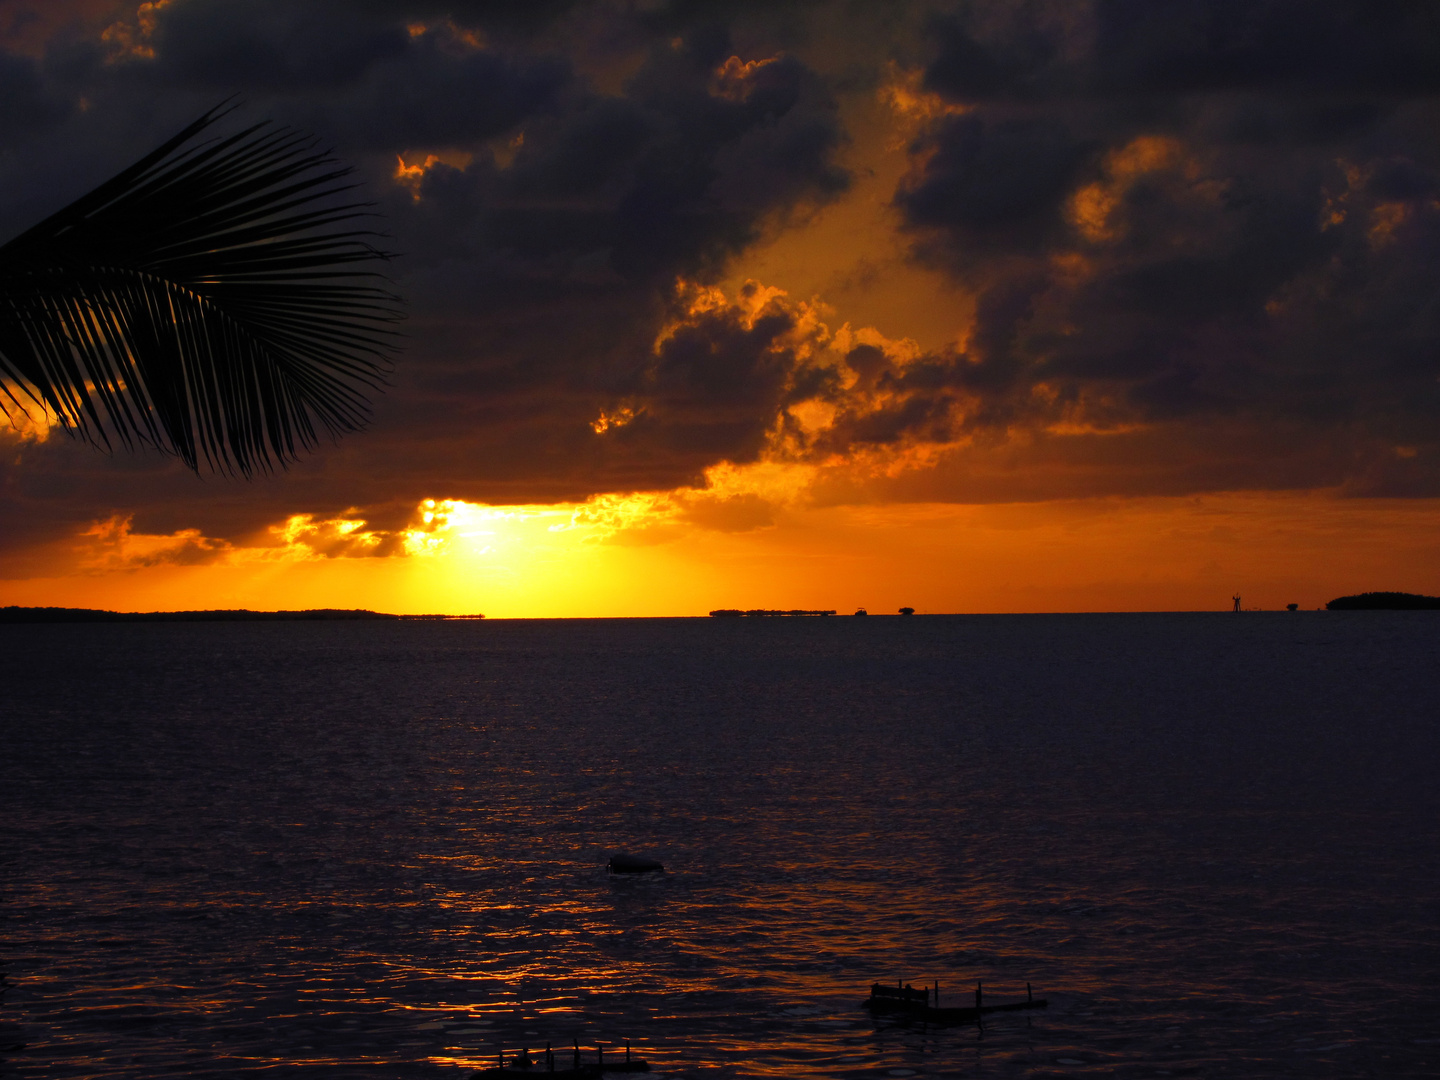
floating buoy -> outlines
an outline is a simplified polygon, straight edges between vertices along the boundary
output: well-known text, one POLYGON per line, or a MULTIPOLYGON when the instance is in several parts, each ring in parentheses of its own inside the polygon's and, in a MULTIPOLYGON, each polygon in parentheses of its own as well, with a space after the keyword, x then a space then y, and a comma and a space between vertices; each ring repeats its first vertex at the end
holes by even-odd
POLYGON ((607 872, 632 874, 652 872, 662 872, 664 868, 663 864, 655 860, 639 856, 620 854, 611 857, 607 864, 607 872))

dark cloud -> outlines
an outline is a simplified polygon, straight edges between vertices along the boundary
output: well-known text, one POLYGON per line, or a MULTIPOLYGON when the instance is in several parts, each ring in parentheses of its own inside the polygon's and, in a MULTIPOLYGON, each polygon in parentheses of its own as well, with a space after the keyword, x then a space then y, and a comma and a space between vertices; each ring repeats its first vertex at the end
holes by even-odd
POLYGON ((458 146, 486 140, 510 130, 537 111, 553 107, 556 94, 571 80, 570 67, 561 56, 490 45, 469 35, 452 21, 409 22, 401 6, 384 14, 338 0, 296 5, 282 0, 176 0, 154 13, 144 26, 121 35, 132 52, 107 62, 109 79, 140 91, 183 90, 213 102, 235 94, 264 103, 275 117, 314 130, 348 154, 397 152, 412 147, 458 146))
MULTIPOLYGON (((966 352, 951 368, 965 400, 963 430, 1157 425, 1179 441, 1183 425, 1286 427, 1300 442, 1328 441, 1342 448, 1305 476, 1372 490, 1440 491, 1426 462, 1440 444, 1440 327, 1435 316, 1440 266, 1440 157, 1432 137, 1440 112, 1440 10, 1431 4, 1200 0, 1164 4, 1111 0, 1063 5, 1038 2, 969 3, 933 20, 923 85, 963 111, 941 115, 913 146, 913 167, 894 196, 919 258, 954 275, 979 298, 966 352)), ((912 400, 904 407, 916 432, 934 424, 933 412, 912 400)), ((1256 460, 1251 482, 1264 487, 1289 474, 1256 460)), ((887 431, 879 413, 866 422, 887 431)), ((1130 483, 1117 469, 1116 491, 1130 483)))
MULTIPOLYGON (((952 444, 934 466, 827 484, 856 498, 1002 498, 1318 484, 1392 496, 1440 493, 1440 146, 1440 29, 1431 3, 1246 0, 1001 0, 888 6, 883 16, 849 3, 600 3, 439 0, 175 0, 140 17, 131 3, 95 32, 70 27, 24 57, 0 54, 0 228, 15 232, 87 190, 224 97, 241 94, 245 112, 311 130, 357 167, 382 219, 410 315, 405 353, 369 430, 253 486, 191 477, 157 455, 101 455, 65 441, 4 444, 0 464, 0 541, 14 549, 72 532, 93 520, 129 520, 136 534, 173 535, 194 527, 217 543, 252 543, 290 514, 312 514, 316 551, 364 555, 413 526, 414 500, 427 496, 524 503, 695 483, 709 465, 784 453, 812 462, 882 459, 952 444), (825 360, 802 306, 760 296, 698 302, 756 241, 847 189, 835 76, 821 73, 810 33, 828 35, 848 87, 875 87, 895 60, 924 56, 920 85, 943 105, 918 132, 892 206, 917 258, 952 278, 976 303, 963 347, 921 353, 855 341, 825 360), (324 525, 348 515, 379 542, 324 525)), ((765 525, 767 506, 719 501, 687 511, 721 529, 765 525)))
POLYGON ((843 190, 847 178, 830 160, 842 137, 829 97, 814 76, 798 62, 781 57, 738 72, 726 81, 690 51, 663 47, 656 49, 619 98, 591 98, 533 142, 528 139, 505 178, 511 203, 549 194, 570 197, 571 206, 532 205, 521 210, 519 228, 531 227, 536 235, 575 235, 609 252, 610 266, 627 280, 706 274, 753 240, 766 214, 806 198, 826 198, 843 190), (590 166, 574 168, 582 157, 591 159, 590 166))
MULTIPOLYGON (((406 349, 389 390, 376 401, 373 427, 278 476, 244 487, 215 479, 193 480, 156 455, 88 455, 62 437, 21 446, 0 469, 8 542, 16 546, 95 519, 130 518, 137 533, 167 535, 190 527, 232 543, 264 541, 266 526, 300 512, 322 523, 352 512, 380 535, 406 528, 415 499, 432 496, 518 502, 584 498, 594 492, 683 485, 720 459, 755 457, 789 392, 784 314, 742 326, 727 316, 689 317, 676 280, 709 282, 787 213, 834 198, 848 183, 835 158, 845 139, 832 94, 822 78, 756 26, 718 10, 633 13, 627 4, 388 3, 176 0, 113 25, 104 39, 65 43, 20 73, 77 112, 43 121, 30 170, 0 164, 17 195, 0 213, 17 230, 87 189, 217 101, 237 92, 248 102, 237 122, 263 115, 313 131, 359 168, 395 251, 397 286, 409 300, 406 349), (634 400, 639 418, 603 437, 593 427, 601 414, 634 400), (679 327, 657 350, 655 342, 667 325, 679 327)), ((315 533, 321 547, 357 545, 315 533)))
POLYGON ((1440 12, 1424 0, 1194 0, 1158 5, 1134 0, 1104 0, 1096 5, 1094 85, 1110 91, 1187 93, 1250 89, 1409 95, 1440 89, 1440 12))
POLYGON ((38 66, 32 58, 0 52, 0 142, 13 140, 49 127, 66 118, 71 113, 71 103, 45 85, 38 66))
POLYGON ((1169 497, 1216 491, 1333 489, 1354 497, 1432 497, 1440 485, 1440 455, 1431 447, 1405 457, 1396 448, 1299 423, 1278 423, 1266 426, 1227 421, 1202 421, 1180 426, 1161 426, 1085 434, 1032 431, 1020 437, 983 433, 929 459, 924 469, 861 469, 839 466, 823 469, 812 492, 819 506, 864 502, 1034 502, 1114 496, 1169 497))
POLYGON ((345 85, 363 76, 373 65, 405 53, 409 36, 404 25, 353 18, 340 5, 322 2, 296 4, 278 0, 178 0, 158 10, 146 46, 153 51, 156 74, 163 81, 198 87, 245 85, 253 91, 300 90, 345 85))
POLYGON ((373 75, 340 110, 328 104, 315 112, 315 123, 326 123, 340 143, 357 151, 462 145, 488 139, 510 130, 537 111, 552 108, 557 92, 569 81, 570 73, 563 61, 549 57, 533 58, 458 47, 443 28, 411 36, 402 54, 377 64, 373 75))
POLYGON ((497 30, 535 32, 543 29, 579 5, 583 0, 358 0, 346 6, 353 12, 391 19, 399 18, 420 19, 450 19, 463 26, 497 30))
POLYGON ((130 518, 118 516, 97 522, 81 534, 78 553, 87 569, 136 570, 159 566, 191 566, 204 565, 223 560, 234 551, 228 543, 199 535, 195 530, 184 530, 174 537, 156 538, 156 542, 135 544, 130 518))
POLYGON ((1119 98, 1226 93, 1366 94, 1407 97, 1440 89, 1440 12, 1425 0, 1175 0, 1159 4, 1143 0, 979 0, 933 16, 927 30, 936 52, 925 71, 924 86, 954 100, 975 103, 1040 101, 1082 97, 1119 98))
POLYGON ((942 230, 954 238, 955 251, 966 255, 999 248, 1005 253, 1030 249, 1050 241, 1063 229, 1063 204, 1091 147, 1073 136, 1061 121, 1049 118, 995 119, 988 122, 977 115, 948 118, 918 142, 913 152, 925 158, 925 167, 910 176, 895 198, 911 225, 942 230))
POLYGON ((758 459, 769 435, 785 407, 816 395, 820 387, 807 377, 796 337, 796 313, 790 305, 774 301, 749 309, 750 294, 742 294, 740 305, 704 304, 704 297, 670 326, 621 406, 625 412, 609 442, 622 447, 633 446, 671 461, 686 463, 692 476, 721 459, 743 464, 758 459))

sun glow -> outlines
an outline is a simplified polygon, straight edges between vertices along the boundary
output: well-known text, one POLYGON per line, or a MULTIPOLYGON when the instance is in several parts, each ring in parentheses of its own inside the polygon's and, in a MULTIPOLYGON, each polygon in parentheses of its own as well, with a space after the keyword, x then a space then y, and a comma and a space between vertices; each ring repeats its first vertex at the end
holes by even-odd
POLYGON ((1238 590, 1256 607, 1317 606, 1334 596, 1372 587, 1378 567, 1413 591, 1440 592, 1434 536, 1440 534, 1440 501, 1346 500, 1324 492, 971 505, 933 503, 823 505, 825 469, 770 463, 711 470, 706 487, 599 496, 578 504, 489 505, 446 499, 423 499, 406 525, 390 531, 373 528, 358 514, 292 516, 247 541, 207 537, 192 529, 162 536, 137 531, 128 516, 99 521, 31 561, 28 572, 0 583, 0 603, 137 610, 350 608, 508 617, 695 616, 716 608, 777 608, 939 612, 1221 609, 1238 590))

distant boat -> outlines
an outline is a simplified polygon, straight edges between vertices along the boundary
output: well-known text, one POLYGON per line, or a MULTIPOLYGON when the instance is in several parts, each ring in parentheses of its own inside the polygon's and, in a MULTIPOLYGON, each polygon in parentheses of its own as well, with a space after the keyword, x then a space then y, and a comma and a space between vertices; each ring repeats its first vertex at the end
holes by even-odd
POLYGON ((867 610, 862 607, 856 610, 854 614, 856 616, 867 616, 868 614, 867 610))

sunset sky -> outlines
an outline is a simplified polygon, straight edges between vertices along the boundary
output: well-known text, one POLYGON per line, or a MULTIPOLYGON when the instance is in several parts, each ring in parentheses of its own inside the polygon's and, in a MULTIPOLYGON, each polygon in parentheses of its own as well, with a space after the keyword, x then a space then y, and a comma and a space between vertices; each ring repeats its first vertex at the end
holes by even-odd
POLYGON ((103 453, 15 410, 0 430, 0 603, 136 610, 335 607, 508 616, 690 615, 721 606, 939 612, 1227 609, 1238 592, 1248 607, 1318 606, 1340 594, 1375 589, 1440 592, 1440 5, 1421 0, 980 0, 958 3, 670 0, 0 0, 0 243, 71 201, 233 94, 244 103, 233 125, 266 118, 313 133, 361 174, 394 250, 393 287, 406 299, 405 341, 368 427, 256 481, 190 471, 157 451, 103 453))

